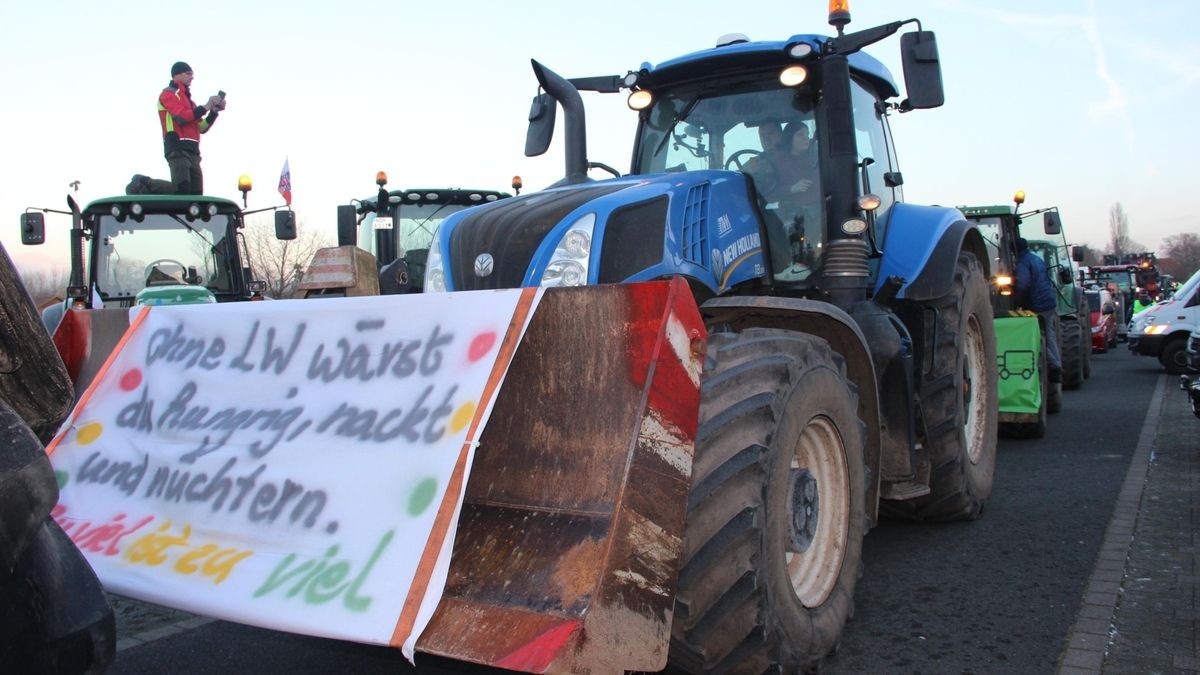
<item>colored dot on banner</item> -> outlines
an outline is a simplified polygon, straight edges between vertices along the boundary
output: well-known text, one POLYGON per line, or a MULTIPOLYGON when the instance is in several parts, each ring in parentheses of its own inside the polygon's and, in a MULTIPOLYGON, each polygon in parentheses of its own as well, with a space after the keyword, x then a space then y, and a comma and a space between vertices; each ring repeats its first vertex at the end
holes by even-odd
POLYGON ((101 423, 97 422, 90 422, 80 427, 77 432, 76 439, 80 445, 87 445, 93 442, 99 438, 103 431, 103 427, 101 423))
POLYGON ((497 337, 496 332, 489 331, 478 335, 471 342, 468 352, 468 357, 471 362, 477 361, 489 353, 495 344, 497 337))
POLYGON ((69 481, 69 473, 65 471, 61 470, 56 470, 55 475, 56 481, 60 490, 64 488, 69 481))
POLYGON ((125 373, 120 379, 119 385, 122 390, 131 391, 137 388, 142 383, 142 374, 140 369, 134 368, 125 373))
POLYGON ((433 478, 426 478, 419 483, 409 498, 408 505, 408 513, 412 516, 417 516, 423 513, 433 501, 437 486, 437 481, 433 478))
POLYGON ((468 401, 460 406, 453 415, 450 421, 451 430, 456 433, 462 431, 470 423, 474 416, 476 408, 476 404, 472 401, 468 401))

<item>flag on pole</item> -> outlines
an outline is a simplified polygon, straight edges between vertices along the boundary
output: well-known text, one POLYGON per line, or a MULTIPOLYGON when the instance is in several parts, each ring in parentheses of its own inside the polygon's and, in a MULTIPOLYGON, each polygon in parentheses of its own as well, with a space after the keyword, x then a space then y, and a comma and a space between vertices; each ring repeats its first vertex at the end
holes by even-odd
POLYGON ((290 206, 292 197, 291 190, 291 184, 289 164, 285 157, 285 163, 282 170, 278 187, 278 191, 283 197, 288 206, 290 206))

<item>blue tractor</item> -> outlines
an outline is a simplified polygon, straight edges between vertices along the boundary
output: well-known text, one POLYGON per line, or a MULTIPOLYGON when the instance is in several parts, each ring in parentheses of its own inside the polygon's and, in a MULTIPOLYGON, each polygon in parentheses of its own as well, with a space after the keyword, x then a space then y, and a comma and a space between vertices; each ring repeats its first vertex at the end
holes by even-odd
POLYGON ((830 12, 837 37, 800 34, 778 41, 754 42, 735 34, 713 47, 618 76, 564 79, 534 60, 539 92, 532 104, 525 154, 540 155, 549 146, 559 106, 565 114, 566 176, 549 188, 451 215, 443 221, 428 256, 424 292, 613 284, 683 277, 692 290, 709 330, 694 460, 671 632, 670 661, 687 671, 794 672, 814 667, 834 649, 853 606, 863 538, 880 513, 935 522, 978 518, 991 492, 995 461, 997 418, 996 354, 989 286, 991 262, 978 229, 956 209, 906 204, 889 124, 892 114, 943 105, 936 39, 913 18, 846 34, 849 11, 830 12), (603 180, 590 179, 589 169, 616 170, 588 160, 581 90, 627 94, 638 121, 630 173, 603 180), (907 98, 881 63, 861 50, 912 23, 918 29, 900 35, 907 98))

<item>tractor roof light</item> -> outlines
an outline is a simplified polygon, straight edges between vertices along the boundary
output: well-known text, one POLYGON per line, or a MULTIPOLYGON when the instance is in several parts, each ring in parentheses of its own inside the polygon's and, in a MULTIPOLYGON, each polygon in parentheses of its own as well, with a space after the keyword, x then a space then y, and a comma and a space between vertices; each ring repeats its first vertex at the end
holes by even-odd
POLYGON ((798 42, 787 46, 785 51, 791 58, 800 59, 804 58, 812 54, 814 50, 812 46, 806 42, 798 42))
POLYGON ((849 4, 849 0, 830 0, 828 7, 828 24, 838 29, 839 34, 845 26, 851 22, 851 17, 849 4))
POLYGON ((188 206, 187 212, 189 217, 194 219, 200 216, 201 210, 199 204, 193 203, 188 206))
POLYGON ((420 194, 417 192, 410 192, 405 196, 411 201, 416 201, 420 199, 420 194))
POLYGON ((1025 202, 1026 196, 1024 190, 1017 190, 1014 196, 1013 201, 1019 206, 1025 202))
POLYGON ((238 179, 238 190, 243 193, 243 195, 252 189, 252 181, 250 176, 243 174, 238 179))
POLYGON ((804 66, 794 65, 786 68, 780 73, 779 80, 782 85, 786 87, 793 87, 798 86, 804 82, 807 78, 807 70, 804 66))
POLYGON ((122 210, 119 205, 114 204, 110 210, 111 216, 119 221, 123 221, 123 214, 122 210))
POLYGON ((637 85, 640 74, 637 72, 631 71, 626 74, 622 80, 622 83, 624 87, 632 89, 637 85))
POLYGON ((512 188, 519 191, 523 186, 523 181, 521 175, 515 175, 512 177, 511 186, 512 188))
POLYGON ((144 212, 144 208, 142 204, 136 202, 130 205, 130 212, 133 216, 138 217, 142 216, 144 212))
POLYGON ((653 101, 653 97, 649 91, 644 89, 634 91, 628 96, 627 103, 629 108, 636 111, 640 111, 649 107, 653 101))
POLYGON ((483 196, 477 193, 473 193, 469 195, 469 197, 470 201, 477 202, 481 200, 483 196))
POLYGON ((386 185, 388 181, 387 174, 383 171, 377 172, 375 181, 378 186, 382 187, 386 185))
POLYGON ((218 208, 216 204, 209 204, 207 208, 207 214, 210 218, 216 216, 218 211, 218 208))

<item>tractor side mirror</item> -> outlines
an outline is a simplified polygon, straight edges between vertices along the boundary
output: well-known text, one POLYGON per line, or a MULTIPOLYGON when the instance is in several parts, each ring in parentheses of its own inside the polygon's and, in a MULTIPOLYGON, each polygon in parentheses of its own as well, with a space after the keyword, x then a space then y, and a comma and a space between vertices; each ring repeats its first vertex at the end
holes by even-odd
POLYGON ((297 238, 297 233, 295 219, 295 212, 288 210, 275 212, 275 228, 276 238, 280 240, 293 240, 297 238))
POLYGON ((1060 285, 1070 285, 1073 281, 1071 270, 1064 266, 1059 266, 1058 273, 1060 285))
POLYGON ((1048 235, 1059 235, 1062 231, 1061 218, 1058 212, 1054 211, 1050 211, 1043 214, 1044 233, 1048 235))
POLYGON ((337 226, 338 246, 357 245, 357 212, 356 207, 352 204, 346 204, 337 206, 337 226))
POLYGON ((529 122, 525 148, 525 156, 530 157, 542 155, 548 150, 554 131, 556 118, 557 102, 549 93, 543 92, 533 98, 528 118, 529 122))
POLYGON ((1085 258, 1085 252, 1082 246, 1073 246, 1072 249, 1072 261, 1079 263, 1083 263, 1085 258))
POLYGON ((21 219, 21 240, 23 245, 39 245, 45 243, 45 237, 44 214, 40 213, 32 212, 22 214, 21 219))
POLYGON ((901 39, 902 61, 909 107, 916 109, 936 108, 944 104, 944 92, 935 35, 930 31, 918 31, 902 34, 901 39))

